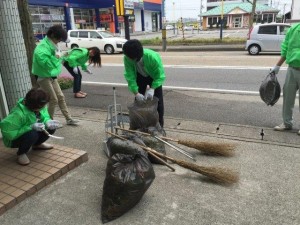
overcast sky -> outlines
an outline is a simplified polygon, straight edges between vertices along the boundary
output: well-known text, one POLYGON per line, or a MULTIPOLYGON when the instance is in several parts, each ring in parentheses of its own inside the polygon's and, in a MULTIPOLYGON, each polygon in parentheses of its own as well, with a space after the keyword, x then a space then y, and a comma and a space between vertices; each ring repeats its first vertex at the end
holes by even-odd
MULTIPOLYGON (((165 7, 166 19, 169 20, 174 20, 176 17, 176 20, 181 17, 186 18, 197 18, 200 12, 200 8, 201 0, 165 0, 165 7)), ((286 12, 290 11, 291 5, 292 0, 272 0, 272 4, 274 8, 278 8, 279 9, 283 12, 284 4, 285 6, 285 12, 286 12)), ((206 0, 202 0, 202 4, 204 7, 202 11, 206 11, 206 0)), ((268 1, 271 2, 271 0, 268 1)))

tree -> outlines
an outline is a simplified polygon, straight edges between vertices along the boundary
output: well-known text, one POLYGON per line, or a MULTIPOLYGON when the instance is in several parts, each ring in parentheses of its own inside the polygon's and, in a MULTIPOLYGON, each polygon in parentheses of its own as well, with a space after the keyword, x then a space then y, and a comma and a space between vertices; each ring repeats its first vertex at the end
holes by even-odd
POLYGON ((17 0, 18 9, 20 17, 20 21, 22 29, 23 36, 26 50, 27 56, 28 65, 30 73, 31 81, 33 87, 36 88, 39 86, 35 78, 31 73, 33 56, 33 53, 36 46, 36 42, 33 31, 32 24, 31 16, 28 9, 28 1, 26 0, 17 0))
POLYGON ((253 24, 254 17, 256 9, 256 0, 253 0, 252 2, 248 0, 246 1, 252 4, 252 11, 250 15, 249 22, 249 29, 251 29, 253 24))

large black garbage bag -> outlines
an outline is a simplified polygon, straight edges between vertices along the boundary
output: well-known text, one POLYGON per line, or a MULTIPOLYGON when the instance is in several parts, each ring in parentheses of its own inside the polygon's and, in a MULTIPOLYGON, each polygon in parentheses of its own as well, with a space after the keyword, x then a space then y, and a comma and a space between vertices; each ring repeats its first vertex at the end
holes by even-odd
MULTIPOLYGON (((144 150, 135 144, 130 140, 127 140, 125 141, 115 137, 109 137, 107 141, 107 149, 109 157, 110 157, 117 153, 124 154, 134 155, 139 153, 140 152, 144 152, 144 150)), ((124 136, 122 134, 122 137, 128 138, 128 135, 124 136)), ((146 151, 144 154, 148 155, 147 154, 146 151)))
POLYGON ((276 76, 275 73, 272 73, 268 74, 264 81, 262 83, 259 89, 260 96, 263 101, 268 105, 272 106, 279 100, 281 91, 281 88, 276 76))
POLYGON ((158 111, 157 110, 158 102, 158 98, 154 97, 152 101, 149 99, 143 102, 140 102, 136 101, 132 104, 128 106, 130 122, 130 128, 131 130, 135 130, 139 129, 139 130, 143 131, 147 130, 148 127, 155 127, 160 128, 158 111))
POLYGON ((104 182, 103 189, 101 212, 102 222, 105 223, 113 220, 119 217, 128 211, 136 205, 150 186, 155 178, 155 174, 151 163, 147 157, 147 155, 141 152, 134 155, 120 154, 115 154, 111 157, 108 160, 106 171, 106 177, 104 182))

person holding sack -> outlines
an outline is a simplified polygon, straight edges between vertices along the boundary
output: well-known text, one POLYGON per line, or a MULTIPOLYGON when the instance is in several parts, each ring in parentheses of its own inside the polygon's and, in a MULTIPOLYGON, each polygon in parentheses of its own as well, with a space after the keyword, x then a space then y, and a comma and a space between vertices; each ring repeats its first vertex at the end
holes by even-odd
POLYGON ((162 86, 165 80, 165 74, 162 62, 160 55, 156 52, 152 50, 148 49, 144 49, 140 41, 134 39, 132 40, 128 40, 123 46, 123 50, 124 56, 123 60, 125 68, 124 76, 127 81, 129 90, 135 95, 135 99, 140 102, 146 99, 153 99, 153 95, 158 98, 158 105, 157 109, 159 116, 159 122, 162 129, 164 125, 164 112, 163 91, 162 86))
MULTIPOLYGON (((278 74, 279 71, 282 64, 285 62, 288 66, 285 82, 283 88, 283 106, 282 113, 283 123, 279 125, 274 127, 274 130, 279 131, 291 130, 293 127, 293 110, 295 102, 296 94, 299 89, 300 85, 300 27, 300 23, 297 23, 289 28, 287 32, 284 40, 281 45, 281 56, 277 63, 270 71, 278 74)), ((300 129, 297 134, 300 135, 300 129)))
POLYGON ((12 109, 9 115, 3 119, 0 123, 0 127, 2 134, 3 138, 3 142, 6 147, 13 148, 18 148, 17 155, 18 156, 17 160, 19 164, 24 165, 28 165, 30 161, 27 155, 28 151, 32 148, 34 150, 48 150, 53 148, 53 146, 44 142, 50 137, 43 131, 46 130, 49 134, 53 134, 56 129, 60 127, 59 121, 51 120, 46 104, 49 102, 49 95, 41 89, 32 89, 26 94, 25 98, 19 99, 16 106, 12 109))
POLYGON ((81 85, 82 75, 79 66, 81 66, 82 70, 88 73, 88 74, 92 74, 92 73, 87 67, 86 62, 95 66, 97 66, 101 67, 101 62, 100 49, 96 47, 93 47, 89 48, 75 48, 71 50, 64 56, 63 57, 64 62, 63 65, 74 78, 73 91, 75 99, 76 98, 85 98, 87 95, 87 93, 81 91, 81 85))

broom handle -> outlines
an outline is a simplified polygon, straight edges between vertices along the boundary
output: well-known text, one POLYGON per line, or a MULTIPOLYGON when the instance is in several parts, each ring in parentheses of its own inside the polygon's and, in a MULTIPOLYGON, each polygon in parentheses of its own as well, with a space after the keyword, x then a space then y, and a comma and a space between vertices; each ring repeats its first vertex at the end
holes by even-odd
MULTIPOLYGON (((119 127, 115 127, 116 129, 120 129, 121 130, 130 132, 134 133, 138 133, 148 136, 152 136, 151 134, 140 131, 127 129, 119 127)), ((160 138, 167 141, 179 142, 180 141, 172 138, 161 136, 158 137, 160 138)))
MULTIPOLYGON (((159 161, 169 168, 174 172, 175 170, 175 168, 174 168, 168 164, 163 160, 155 154, 154 155, 153 151, 157 152, 155 150, 151 151, 146 147, 138 144, 136 143, 134 143, 145 150, 151 155, 159 161)), ((111 134, 109 135, 114 136, 122 140, 127 141, 127 139, 120 136, 116 134, 106 131, 106 133, 111 134)))

